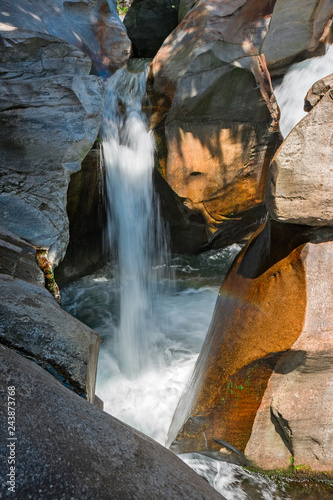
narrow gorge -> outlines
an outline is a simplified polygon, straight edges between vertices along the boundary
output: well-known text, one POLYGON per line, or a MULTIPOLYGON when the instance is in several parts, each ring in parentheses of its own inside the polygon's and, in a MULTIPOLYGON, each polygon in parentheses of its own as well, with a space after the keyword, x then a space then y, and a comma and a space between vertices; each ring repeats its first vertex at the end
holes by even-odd
POLYGON ((0 498, 70 500, 126 499, 327 500, 333 498, 333 285, 331 265, 333 254, 333 103, 332 0, 265 0, 105 0, 2 0, 0 12, 0 123, 0 295, 1 458, 3 463, 0 498))

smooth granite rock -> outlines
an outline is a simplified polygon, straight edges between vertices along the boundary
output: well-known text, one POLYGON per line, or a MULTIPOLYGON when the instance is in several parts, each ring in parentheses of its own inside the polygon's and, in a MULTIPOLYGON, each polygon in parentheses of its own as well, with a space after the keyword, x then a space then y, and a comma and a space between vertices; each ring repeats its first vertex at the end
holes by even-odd
POLYGON ((261 52, 265 55, 268 68, 272 75, 283 74, 293 62, 294 62, 325 53, 325 49, 324 45, 325 39, 329 32, 330 23, 333 13, 333 0, 276 0, 268 33, 262 45, 261 52))
POLYGON ((63 257, 68 241, 68 220, 66 211, 67 189, 71 173, 80 169, 81 163, 96 138, 101 123, 103 107, 104 85, 98 77, 88 75, 90 67, 89 59, 76 48, 59 39, 39 33, 14 30, 0 32, 0 61, 2 65, 0 77, 0 123, 1 131, 0 142, 1 158, 0 181, 0 208, 3 225, 20 237, 39 247, 48 248, 50 260, 56 264, 63 257))
MULTIPOLYGON (((321 328, 331 335, 331 302, 328 298, 332 292, 332 274, 328 264, 328 257, 322 256, 320 248, 332 247, 332 243, 322 243, 333 238, 333 228, 316 228, 271 222, 266 224, 242 251, 233 264, 221 288, 210 327, 196 365, 192 378, 179 403, 169 432, 168 443, 178 453, 220 449, 213 439, 223 439, 243 452, 249 440, 258 409, 264 396, 269 378, 277 371, 278 362, 303 334, 308 315, 321 324, 321 328), (317 248, 318 263, 314 266, 315 252, 309 262, 310 248, 313 253, 317 248), (316 282, 313 286, 317 294, 308 291, 311 281, 316 282), (322 264, 323 272, 317 272, 322 264), (325 317, 321 310, 328 312, 325 317), (322 279, 326 271, 327 277, 322 279)), ((265 457, 259 465, 269 467, 274 458, 270 440, 266 440, 265 434, 258 431, 256 443, 262 440, 260 450, 266 450, 265 457)), ((302 402, 300 409, 287 416, 295 422, 295 433, 298 423, 306 416, 302 402)), ((331 368, 327 365, 322 375, 329 387, 331 378, 331 368)), ((278 398, 274 391, 271 399, 279 411, 278 398)), ((256 459, 261 452, 254 453, 256 446, 254 442, 250 458, 256 459)), ((316 428, 316 418, 313 410, 310 425, 316 428)), ((309 395, 306 389, 300 399, 305 403, 309 395)), ((318 351, 322 350, 318 341, 318 351)), ((301 463, 301 453, 297 461, 301 463)), ((318 406, 321 397, 318 393, 318 406)), ((311 374, 307 380, 311 383, 311 374)), ((315 336, 316 327, 312 331, 315 336)), ((330 437, 325 445, 329 445, 330 437)))
MULTIPOLYGON (((235 0, 227 2, 210 0, 198 2, 166 40, 151 64, 155 98, 151 123, 157 140, 157 168, 175 193, 182 199, 185 206, 203 217, 207 243, 219 227, 233 219, 236 234, 245 233, 245 226, 251 232, 259 226, 261 218, 254 215, 259 210, 265 211, 265 188, 268 165, 281 140, 278 130, 278 111, 264 57, 258 55, 261 43, 266 35, 274 2, 264 1, 235 0)), ((228 239, 219 238, 220 246, 233 243, 228 239)))
POLYGON ((267 204, 271 217, 282 222, 296 223, 317 226, 333 226, 333 206, 332 202, 333 182, 333 151, 332 147, 333 135, 333 91, 329 90, 307 115, 299 122, 286 138, 274 157, 270 166, 268 180, 267 204))
MULTIPOLYGON (((49 374, 35 364, 5 347, 0 345, 0 390, 2 402, 0 416, 2 429, 7 429, 7 415, 5 403, 8 396, 7 387, 15 387, 15 435, 17 441, 2 439, 0 443, 0 451, 3 474, 9 472, 7 462, 9 452, 8 443, 16 443, 15 496, 29 500, 41 499, 64 500, 74 499, 87 500, 182 500, 220 500, 224 498, 172 453, 157 443, 95 407, 64 387, 49 374)), ((0 487, 1 498, 14 494, 6 489, 10 486, 3 480, 0 487)))
POLYGON ((2 0, 0 14, 0 29, 10 32, 15 28, 34 31, 58 37, 79 48, 94 61, 94 72, 103 72, 107 69, 114 70, 124 65, 130 56, 131 48, 131 43, 126 34, 126 30, 117 13, 116 0, 35 0, 31 1, 23 0, 2 0))
POLYGON ((291 461, 295 467, 303 465, 317 471, 333 471, 333 465, 333 342, 333 275, 332 270, 333 242, 326 243, 306 245, 302 251, 302 258, 305 263, 305 270, 307 299, 304 322, 301 333, 289 352, 280 359, 271 376, 253 426, 251 437, 246 448, 246 455, 264 469, 289 468, 291 461))

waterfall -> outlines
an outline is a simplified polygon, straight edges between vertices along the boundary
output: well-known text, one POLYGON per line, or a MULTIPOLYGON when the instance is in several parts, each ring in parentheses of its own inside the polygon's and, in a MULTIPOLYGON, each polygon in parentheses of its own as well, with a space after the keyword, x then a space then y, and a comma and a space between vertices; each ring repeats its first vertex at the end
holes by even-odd
POLYGON ((295 125, 307 114, 303 109, 305 96, 314 83, 320 79, 333 73, 333 46, 329 47, 324 56, 314 58, 292 65, 285 75, 281 84, 274 87, 274 93, 281 111, 280 128, 283 137, 286 137, 295 125))
POLYGON ((146 93, 146 82, 149 69, 148 61, 138 60, 131 65, 132 72, 125 68, 118 70, 110 79, 107 86, 103 127, 103 150, 106 175, 107 241, 111 255, 116 255, 118 263, 119 309, 119 322, 114 347, 120 370, 129 377, 134 377, 152 363, 152 349, 154 345, 154 321, 151 298, 156 292, 156 270, 165 260, 165 238, 157 201, 154 195, 152 177, 154 162, 154 142, 152 133, 147 131, 146 118, 142 111, 142 103, 146 93))

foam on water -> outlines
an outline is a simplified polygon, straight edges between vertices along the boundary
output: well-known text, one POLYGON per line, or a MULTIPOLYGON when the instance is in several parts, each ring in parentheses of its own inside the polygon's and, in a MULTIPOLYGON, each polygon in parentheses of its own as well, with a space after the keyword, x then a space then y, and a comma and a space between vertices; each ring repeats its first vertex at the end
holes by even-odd
POLYGON ((280 123, 280 131, 285 138, 298 122, 307 114, 303 109, 305 96, 314 83, 320 79, 333 73, 333 46, 330 46, 324 56, 314 58, 292 65, 285 75, 281 84, 274 87, 274 93, 281 112, 280 123))

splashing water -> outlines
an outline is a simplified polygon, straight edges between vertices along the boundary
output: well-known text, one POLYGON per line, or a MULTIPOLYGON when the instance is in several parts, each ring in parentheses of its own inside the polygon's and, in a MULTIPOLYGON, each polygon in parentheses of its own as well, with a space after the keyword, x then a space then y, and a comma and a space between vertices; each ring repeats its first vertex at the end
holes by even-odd
POLYGON ((145 118, 141 109, 146 87, 146 82, 149 65, 143 60, 138 60, 133 73, 124 68, 116 72, 110 79, 107 87, 103 125, 103 147, 106 172, 107 240, 111 253, 117 252, 118 266, 119 306, 119 321, 118 332, 114 344, 114 349, 120 370, 129 377, 134 377, 140 372, 148 368, 155 359, 151 351, 158 339, 153 337, 155 330, 151 299, 156 289, 156 269, 161 267, 166 260, 165 253, 165 240, 157 202, 154 198, 152 179, 152 174, 154 163, 154 144, 152 134, 146 130, 145 118))
POLYGON ((292 65, 284 77, 282 83, 274 88, 274 93, 281 111, 280 128, 283 137, 286 137, 298 122, 307 114, 303 109, 305 96, 314 83, 320 79, 333 73, 333 46, 330 46, 324 56, 314 58, 292 65))

